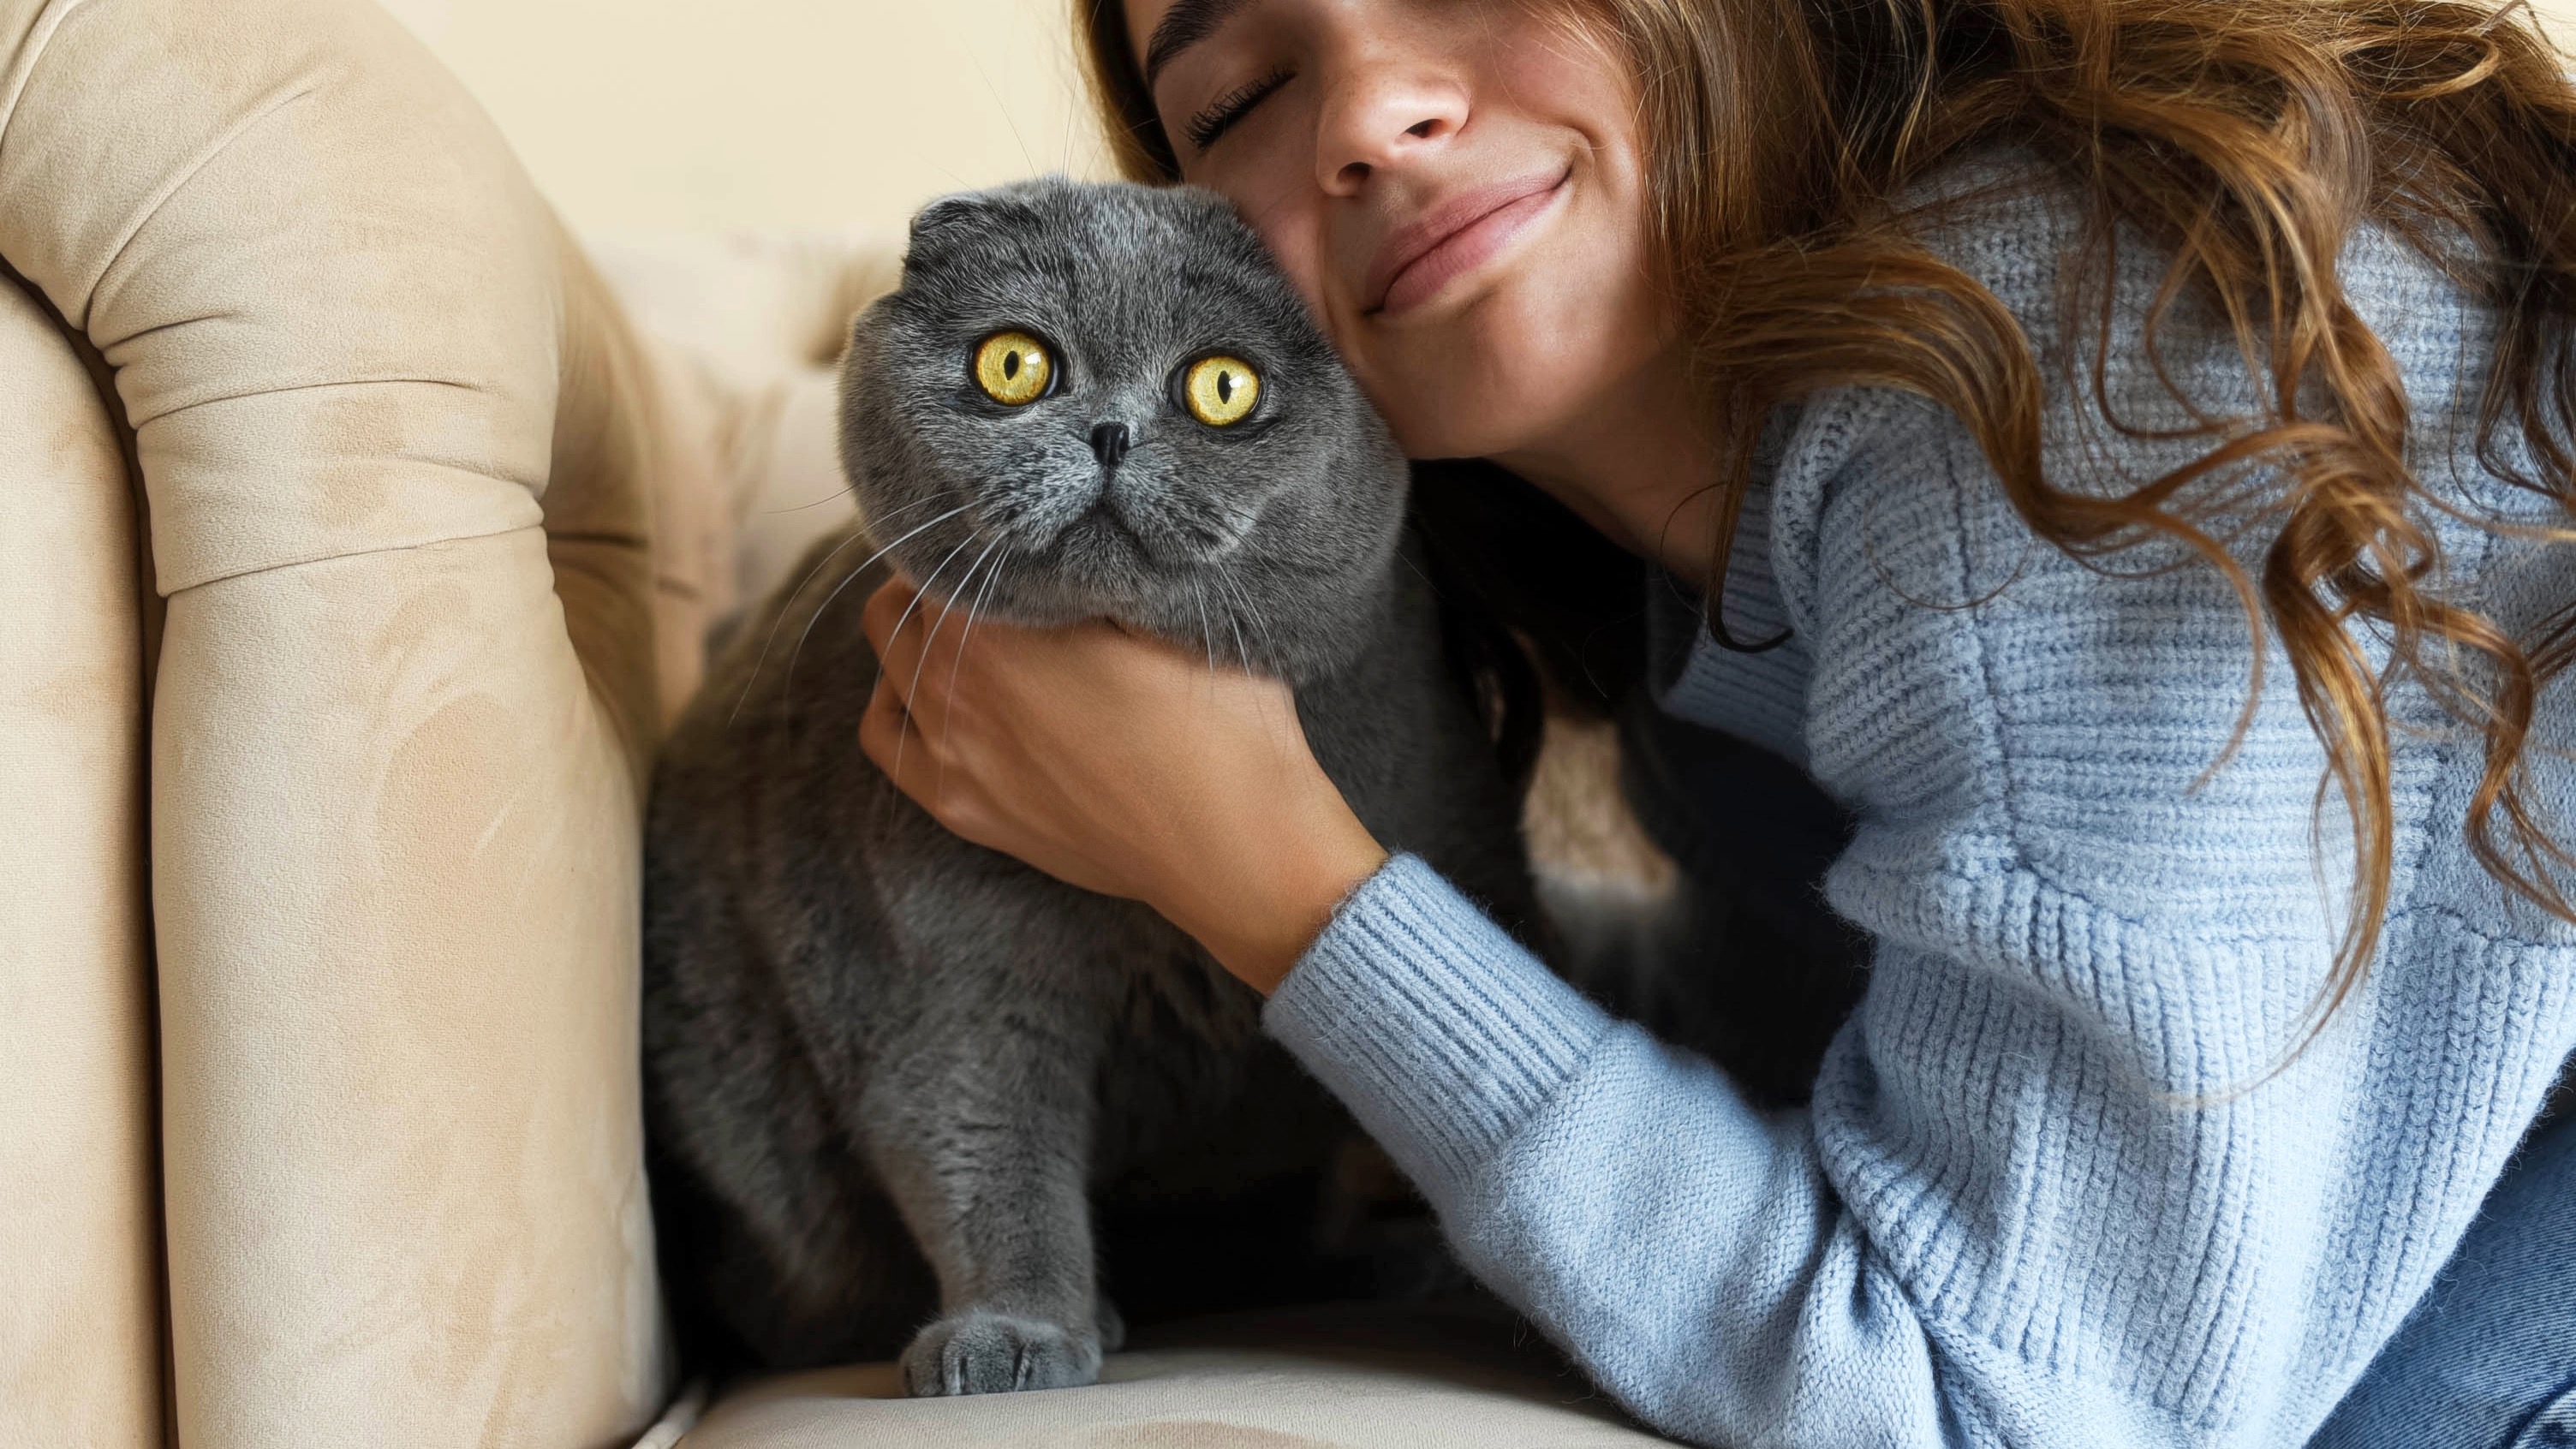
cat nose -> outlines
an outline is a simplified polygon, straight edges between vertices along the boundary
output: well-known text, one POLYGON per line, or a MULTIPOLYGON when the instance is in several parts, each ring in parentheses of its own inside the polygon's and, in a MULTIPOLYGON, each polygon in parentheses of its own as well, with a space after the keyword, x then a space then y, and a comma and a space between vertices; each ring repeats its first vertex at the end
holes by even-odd
POLYGON ((1090 445, 1095 455, 1105 467, 1116 467, 1130 449, 1132 436, 1127 425, 1119 422, 1103 422, 1096 425, 1090 433, 1090 445))

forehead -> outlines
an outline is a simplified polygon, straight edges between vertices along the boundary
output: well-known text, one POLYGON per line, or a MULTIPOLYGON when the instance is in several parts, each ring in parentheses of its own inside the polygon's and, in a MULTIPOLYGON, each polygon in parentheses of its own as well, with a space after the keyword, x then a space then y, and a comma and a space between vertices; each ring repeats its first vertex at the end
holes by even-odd
POLYGON ((1273 0, 1125 0, 1121 13, 1127 49, 1146 85, 1152 86, 1162 69, 1191 47, 1220 33, 1241 14, 1277 2, 1273 0))
POLYGON ((1245 229, 1213 198, 1172 191, 1108 187, 1039 193, 1001 202, 914 239, 903 290, 915 324, 943 331, 1010 324, 1051 324, 1087 342, 1190 342, 1269 337, 1292 342, 1309 329, 1304 309, 1245 229))
POLYGON ((1117 0, 1123 10, 1127 43, 1131 57, 1141 64, 1154 29, 1172 8, 1177 0, 1117 0))

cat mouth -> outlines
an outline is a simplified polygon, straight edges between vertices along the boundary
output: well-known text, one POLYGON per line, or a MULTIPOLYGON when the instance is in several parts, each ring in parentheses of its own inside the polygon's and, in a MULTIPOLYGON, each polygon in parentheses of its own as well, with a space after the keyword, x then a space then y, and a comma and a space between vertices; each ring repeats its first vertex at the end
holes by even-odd
MULTIPOLYGON (((1200 597, 1216 598, 1228 590, 1227 564, 1240 558, 1258 519, 1246 504, 1172 491, 1177 483, 1167 478, 1137 479, 1123 490, 1115 477, 1103 476, 1089 487, 1057 487, 987 493, 971 515, 970 559, 992 542, 991 556, 953 591, 985 612, 1037 625, 1104 616, 1158 635, 1187 631, 1195 641, 1200 597)), ((943 545, 926 549, 924 563, 938 561, 943 545)))
POLYGON ((998 546, 975 580, 960 580, 956 593, 981 611, 1039 624, 1102 616, 1157 634, 1174 633, 1181 621, 1176 609, 1196 620, 1194 600, 1221 596, 1228 587, 1222 576, 1211 572, 1239 553, 1243 531, 1219 528, 1205 521, 1135 514, 1119 509, 1102 496, 1052 529, 1031 528, 1026 518, 996 529, 998 546))
POLYGON ((1121 492, 1110 479, 1083 499, 1062 498, 1042 510, 1018 511, 1015 517, 987 519, 1029 563, 1089 573, 1124 573, 1136 568, 1153 575, 1180 574, 1210 565, 1237 551, 1251 530, 1253 520, 1217 505, 1191 507, 1121 492))
POLYGON ((1108 552, 1156 573, 1176 574, 1207 566, 1234 552, 1241 542, 1243 530, 1224 528, 1205 520, 1157 510, 1123 508, 1105 492, 1067 526, 1057 541, 1057 552, 1072 561, 1108 552))

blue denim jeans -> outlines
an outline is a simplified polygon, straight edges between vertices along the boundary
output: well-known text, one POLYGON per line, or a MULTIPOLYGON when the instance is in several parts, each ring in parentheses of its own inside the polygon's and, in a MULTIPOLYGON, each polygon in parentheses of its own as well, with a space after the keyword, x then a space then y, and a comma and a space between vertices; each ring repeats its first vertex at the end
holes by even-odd
POLYGON ((2576 1449, 2576 1113, 2552 1122, 2528 1141, 2483 1204, 2480 1214, 2427 1293, 2307 1449, 2576 1449))

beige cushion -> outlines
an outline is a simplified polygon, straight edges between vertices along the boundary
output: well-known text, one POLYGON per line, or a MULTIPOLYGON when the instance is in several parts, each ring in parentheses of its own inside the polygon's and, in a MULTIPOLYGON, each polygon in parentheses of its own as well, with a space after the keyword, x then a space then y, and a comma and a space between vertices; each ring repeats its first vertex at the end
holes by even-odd
MULTIPOLYGON (((690 682, 658 678, 656 614, 687 614, 692 560, 726 552, 653 517, 702 493, 686 443, 656 430, 650 368, 480 112, 395 23, 361 0, 0 0, 0 253, 113 368, 148 495, 153 584, 169 601, 150 710, 149 877, 157 958, 171 1427, 186 1449, 511 1445, 588 1449, 628 1439, 662 1404, 667 1371, 639 1155, 634 1009, 639 788, 661 708, 690 682)), ((130 903, 137 862, 105 842, 139 827, 113 776, 61 766, 49 778, 94 856, 50 924, 12 897, 10 933, 37 932, 75 985, 58 1008, 87 1034, 48 1067, 88 1105, 50 1125, 103 1148, 67 1190, 101 1198, 87 1267, 63 1258, 62 1279, 102 1285, 74 1351, 135 1399, 134 1224, 150 1218, 134 1150, 136 1029, 130 903)), ((45 412, 91 434, 61 455, 90 488, 80 554, 46 580, 99 597, 78 657, 108 664, 82 710, 113 754, 117 719, 133 719, 134 613, 97 569, 123 486, 95 449, 96 409, 45 412)), ((148 1443, 149 1420, 133 1406, 98 1436, 34 1442, 148 1443)), ((45 703, 13 668, 0 685, 19 720, 45 703)), ((59 1159, 59 1141, 5 1149, 59 1159)))
POLYGON ((115 427, 68 339, 13 279, 0 275, 0 587, 0 1073, 0 1446, 148 1446, 161 1440, 159 1243, 152 1146, 150 984, 142 847, 144 633, 133 501, 115 427))
POLYGON ((679 383, 712 439, 723 477, 722 504, 731 551, 722 600, 711 594, 711 618, 766 596, 818 538, 847 524, 855 510, 838 462, 836 362, 855 312, 900 280, 900 246, 866 233, 786 235, 629 232, 585 239, 630 315, 672 361, 664 373, 679 383))
POLYGON ((944 1399, 903 1399, 894 1366, 876 1365, 780 1377, 734 1392, 680 1439, 682 1449, 1188 1449, 1614 1449, 1668 1443, 1628 1423, 1576 1373, 1498 1316, 1464 1310, 1348 1307, 1270 1314, 1190 1326, 1165 1335, 1161 1345, 1110 1357, 1098 1384, 1076 1389, 944 1399))

